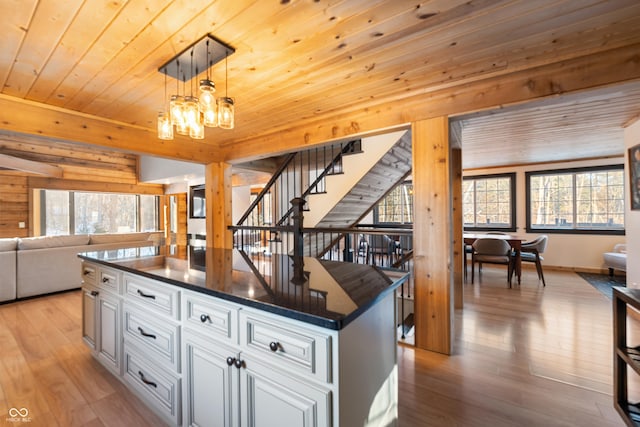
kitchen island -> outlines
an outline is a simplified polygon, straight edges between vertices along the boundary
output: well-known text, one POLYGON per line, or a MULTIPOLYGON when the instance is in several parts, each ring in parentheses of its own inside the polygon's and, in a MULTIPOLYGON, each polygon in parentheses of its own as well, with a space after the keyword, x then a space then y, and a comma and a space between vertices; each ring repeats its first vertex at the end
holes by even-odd
POLYGON ((372 266, 274 254, 252 254, 237 250, 189 247, 148 247, 84 253, 79 255, 83 262, 83 338, 98 360, 171 425, 227 426, 395 426, 397 419, 397 390, 395 290, 408 278, 408 274, 372 266))

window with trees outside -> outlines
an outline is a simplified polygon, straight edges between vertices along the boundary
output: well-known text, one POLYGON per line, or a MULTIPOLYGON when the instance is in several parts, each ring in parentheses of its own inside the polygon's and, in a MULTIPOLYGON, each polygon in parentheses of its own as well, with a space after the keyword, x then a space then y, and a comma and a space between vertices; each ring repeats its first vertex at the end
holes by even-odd
POLYGON ((623 165, 609 166, 552 171, 526 172, 527 200, 527 231, 534 232, 590 233, 605 234, 624 234, 624 186, 623 165))
POLYGON ((55 190, 40 190, 41 235, 95 234, 146 231, 156 231, 158 227, 158 197, 151 195, 119 194, 109 193, 74 192, 55 190))
POLYGON ((374 222, 378 224, 413 224, 413 185, 411 181, 405 181, 397 186, 385 196, 383 200, 377 204, 374 210, 374 222))
POLYGON ((500 174, 464 177, 462 187, 463 209, 463 223, 466 230, 486 231, 491 230, 515 231, 515 173, 500 174))

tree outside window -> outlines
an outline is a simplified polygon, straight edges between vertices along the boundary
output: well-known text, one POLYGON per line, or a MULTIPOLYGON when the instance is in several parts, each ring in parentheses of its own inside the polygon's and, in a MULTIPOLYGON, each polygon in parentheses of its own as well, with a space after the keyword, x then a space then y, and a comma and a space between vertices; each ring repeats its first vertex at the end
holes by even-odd
POLYGON ((528 203, 527 230, 533 232, 543 230, 575 232, 594 232, 607 231, 620 233, 624 231, 624 181, 622 165, 554 171, 530 172, 526 174, 528 203))

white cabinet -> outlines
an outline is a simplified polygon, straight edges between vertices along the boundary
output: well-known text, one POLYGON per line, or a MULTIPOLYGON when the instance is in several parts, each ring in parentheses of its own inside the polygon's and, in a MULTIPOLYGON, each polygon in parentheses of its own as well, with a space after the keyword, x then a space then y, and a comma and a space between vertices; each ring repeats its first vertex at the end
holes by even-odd
POLYGON ((102 291, 97 297, 97 319, 96 323, 97 329, 96 350, 98 359, 107 367, 113 371, 119 374, 121 366, 122 343, 121 322, 121 299, 102 291))
POLYGON ((96 349, 96 338, 97 334, 96 327, 96 312, 98 291, 89 287, 85 287, 82 289, 83 295, 82 306, 83 314, 83 327, 82 329, 83 339, 92 351, 96 349))
POLYGON ((121 375, 122 347, 122 299, 118 292, 120 284, 121 273, 115 270, 84 262, 82 266, 83 290, 83 338, 85 342, 93 352, 95 357, 106 367, 117 375, 121 375))
POLYGON ((312 427, 331 426, 332 394, 330 390, 300 378, 288 376, 268 365, 246 356, 239 371, 240 380, 241 425, 248 427, 295 426, 308 426, 312 427))
POLYGON ((239 376, 234 363, 237 357, 234 353, 234 349, 218 342, 210 341, 185 330, 183 347, 184 375, 183 389, 184 407, 184 424, 188 426, 211 427, 236 427, 240 425, 238 393, 239 376))
POLYGON ((171 425, 180 425, 182 418, 182 381, 180 356, 181 348, 181 328, 179 312, 180 288, 171 285, 130 274, 124 274, 123 279, 124 308, 123 313, 124 360, 124 381, 150 406, 171 425))
POLYGON ((183 332, 183 355, 185 380, 183 384, 183 394, 185 402, 185 426, 233 427, 266 426, 331 426, 332 390, 326 384, 331 377, 328 372, 331 356, 326 354, 333 337, 291 322, 278 325, 278 316, 265 316, 247 307, 236 307, 232 304, 210 304, 204 297, 184 291, 185 326, 183 332))
POLYGON ((209 427, 314 427, 389 426, 397 423, 397 379, 394 295, 390 292, 340 330, 334 330, 184 288, 95 263, 85 261, 83 265, 83 338, 95 357, 121 380, 156 413, 170 425, 209 427))

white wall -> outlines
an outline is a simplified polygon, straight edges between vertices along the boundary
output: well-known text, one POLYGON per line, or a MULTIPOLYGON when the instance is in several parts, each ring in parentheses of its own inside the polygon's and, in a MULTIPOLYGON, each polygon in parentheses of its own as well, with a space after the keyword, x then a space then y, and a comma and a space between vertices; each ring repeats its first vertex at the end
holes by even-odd
MULTIPOLYGON (((640 288, 640 264, 630 261, 640 259, 640 211, 631 211, 630 190, 629 173, 625 173, 626 197, 625 225, 627 236, 627 286, 630 287, 640 288)), ((624 132, 625 147, 628 148, 640 144, 640 119, 626 128, 624 132)), ((625 163, 625 167, 628 172, 629 169, 629 159, 627 158, 625 163)))
POLYGON ((200 176, 204 176, 204 170, 205 166, 201 164, 172 160, 149 156, 140 156, 139 179, 142 182, 168 184, 187 180, 200 176))
MULTIPOLYGON (((625 236, 613 235, 589 235, 548 233, 548 246, 544 256, 544 265, 585 270, 605 270, 602 253, 611 250, 616 243, 625 243, 625 236)), ((532 166, 510 167, 468 171, 463 172, 463 176, 469 176, 516 172, 516 234, 524 237, 528 240, 534 238, 540 234, 526 233, 526 192, 525 171, 549 170, 606 165, 622 164, 625 159, 621 158, 562 163, 546 164, 532 166)), ((631 235, 627 223, 626 236, 631 235)))

